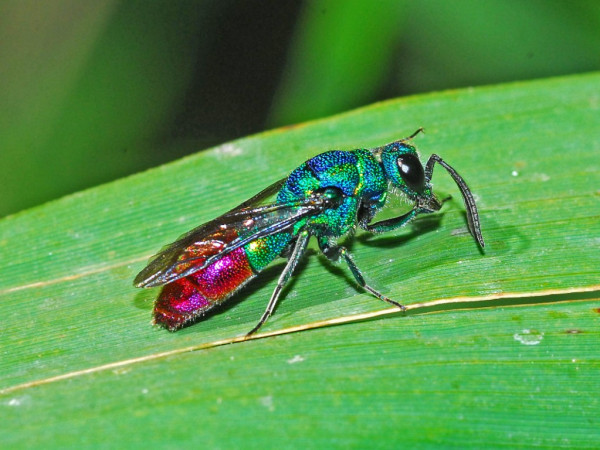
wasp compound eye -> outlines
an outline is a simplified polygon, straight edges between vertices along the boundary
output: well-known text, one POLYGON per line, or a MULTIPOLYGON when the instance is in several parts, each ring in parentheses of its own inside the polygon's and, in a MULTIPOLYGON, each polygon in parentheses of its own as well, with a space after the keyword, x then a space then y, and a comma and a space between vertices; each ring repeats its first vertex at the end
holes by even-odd
POLYGON ((425 185, 425 176, 423 167, 417 156, 411 153, 407 153, 398 156, 397 162, 400 175, 408 188, 420 194, 424 191, 425 185))

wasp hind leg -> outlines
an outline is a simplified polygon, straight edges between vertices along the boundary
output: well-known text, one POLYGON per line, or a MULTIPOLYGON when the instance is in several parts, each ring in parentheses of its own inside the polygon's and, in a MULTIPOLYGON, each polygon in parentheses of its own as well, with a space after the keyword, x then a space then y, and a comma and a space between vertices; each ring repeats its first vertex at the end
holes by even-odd
POLYGON ((343 246, 332 246, 325 240, 319 242, 319 244, 321 249, 327 258, 334 262, 338 262, 340 258, 345 261, 357 283, 365 290, 381 300, 397 307, 403 312, 407 309, 401 304, 389 298, 367 284, 360 269, 358 267, 349 251, 343 246))
POLYGON ((292 275, 301 257, 304 253, 311 235, 308 231, 302 231, 299 235, 288 259, 286 266, 281 274, 276 287, 272 294, 266 309, 256 326, 246 335, 247 337, 253 334, 260 329, 262 325, 266 322, 273 312, 283 289, 292 275))

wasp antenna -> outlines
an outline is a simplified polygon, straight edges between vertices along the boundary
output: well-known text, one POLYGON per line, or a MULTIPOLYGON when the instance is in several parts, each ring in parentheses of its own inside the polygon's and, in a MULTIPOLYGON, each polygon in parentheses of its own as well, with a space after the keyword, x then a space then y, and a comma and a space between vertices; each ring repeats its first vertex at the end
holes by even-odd
POLYGON ((424 135, 424 129, 423 127, 419 127, 415 132, 408 137, 400 140, 400 142, 404 142, 412 140, 412 139, 420 133, 423 133, 424 135))
POLYGON ((437 161, 442 167, 444 167, 454 180, 461 192, 465 205, 467 213, 467 219, 469 231, 483 249, 485 245, 481 230, 478 212, 475 201, 471 192, 463 178, 448 164, 443 159, 434 153, 429 159, 426 165, 425 174, 428 183, 431 179, 434 165, 437 161))
POLYGON ((408 137, 404 138, 381 147, 376 147, 369 150, 375 155, 375 156, 379 158, 381 154, 384 150, 386 147, 409 141, 415 137, 417 135, 422 132, 424 133, 424 128, 420 127, 412 134, 408 137))

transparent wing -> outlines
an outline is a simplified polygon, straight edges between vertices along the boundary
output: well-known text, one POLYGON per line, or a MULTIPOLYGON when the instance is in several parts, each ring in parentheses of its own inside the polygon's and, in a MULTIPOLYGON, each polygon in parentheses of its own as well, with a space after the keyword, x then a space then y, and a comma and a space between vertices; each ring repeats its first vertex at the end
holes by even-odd
POLYGON ((138 287, 152 287, 170 283, 208 266, 229 253, 257 239, 278 233, 291 230, 300 220, 320 213, 331 206, 332 199, 319 192, 297 202, 281 204, 275 203, 261 205, 259 204, 279 190, 286 180, 280 180, 247 201, 219 217, 192 230, 161 250, 135 278, 134 285, 138 287))

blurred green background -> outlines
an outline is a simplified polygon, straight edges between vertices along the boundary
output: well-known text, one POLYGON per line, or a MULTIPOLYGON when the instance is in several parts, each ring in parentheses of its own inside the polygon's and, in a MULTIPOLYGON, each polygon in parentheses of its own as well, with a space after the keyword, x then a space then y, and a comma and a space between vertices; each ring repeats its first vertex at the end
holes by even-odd
MULTIPOLYGON (((157 165, 193 152, 261 130, 321 117, 388 98, 436 90, 600 70, 600 3, 596 1, 521 0, 455 1, 261 1, 228 0, 177 1, 55 0, 50 2, 28 1, 1 1, 0 6, 0 217, 63 195, 157 165)), ((411 123, 400 134, 428 124, 411 123)))

